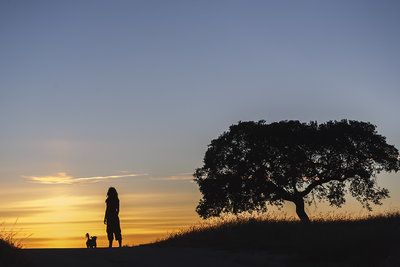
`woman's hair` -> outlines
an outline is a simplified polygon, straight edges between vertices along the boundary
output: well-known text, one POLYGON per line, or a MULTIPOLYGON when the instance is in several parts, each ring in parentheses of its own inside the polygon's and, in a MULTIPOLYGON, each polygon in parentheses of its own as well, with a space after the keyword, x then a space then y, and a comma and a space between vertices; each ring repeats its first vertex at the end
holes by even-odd
POLYGON ((108 199, 118 199, 118 194, 115 188, 114 187, 110 187, 108 190, 107 195, 108 199))

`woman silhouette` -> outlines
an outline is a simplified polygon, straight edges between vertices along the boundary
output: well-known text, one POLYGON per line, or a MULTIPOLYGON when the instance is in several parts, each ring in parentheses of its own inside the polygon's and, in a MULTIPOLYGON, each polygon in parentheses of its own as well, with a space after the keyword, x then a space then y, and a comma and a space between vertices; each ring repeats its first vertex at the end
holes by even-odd
POLYGON ((115 234, 115 238, 119 243, 119 247, 121 247, 122 240, 121 233, 120 223, 118 215, 119 213, 119 203, 118 194, 115 188, 114 187, 110 187, 107 192, 106 207, 104 222, 107 226, 106 230, 109 242, 109 247, 111 248, 112 247, 113 237, 115 234))

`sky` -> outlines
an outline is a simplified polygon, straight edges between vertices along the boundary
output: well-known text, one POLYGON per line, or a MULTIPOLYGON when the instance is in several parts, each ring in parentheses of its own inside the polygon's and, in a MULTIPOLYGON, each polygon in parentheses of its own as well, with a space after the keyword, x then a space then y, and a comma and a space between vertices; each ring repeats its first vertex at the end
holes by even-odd
MULTIPOLYGON (((81 247, 85 245, 85 232, 98 236, 99 246, 107 245, 103 221, 106 193, 109 186, 117 187, 121 203, 121 225, 124 245, 136 245, 149 242, 200 221, 195 208, 201 196, 192 176, 195 169, 200 167, 208 144, 238 121, 263 120, 270 122, 283 120, 318 121, 349 119, 367 121, 376 125, 379 133, 387 137, 387 142, 400 148, 400 125, 399 121, 400 77, 400 1, 341 0, 329 1, 214 1, 55 1, 1 0, 0 6, 0 220, 4 228, 17 231, 25 247, 81 247)), ((378 176, 378 184, 389 189, 391 197, 374 212, 400 209, 400 174, 383 174, 378 176)), ((330 209, 323 205, 318 208, 308 207, 308 214, 348 212, 355 215, 366 211, 351 199, 341 210, 330 209)), ((293 206, 287 205, 284 213, 293 214, 293 206)))

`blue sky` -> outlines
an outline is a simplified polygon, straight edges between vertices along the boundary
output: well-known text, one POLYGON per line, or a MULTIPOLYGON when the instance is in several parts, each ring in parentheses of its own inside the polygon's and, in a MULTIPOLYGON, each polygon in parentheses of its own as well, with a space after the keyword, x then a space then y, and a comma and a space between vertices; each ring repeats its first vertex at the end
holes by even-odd
MULTIPOLYGON (((144 175, 113 180, 112 185, 121 186, 125 192, 167 190, 187 192, 198 191, 194 183, 170 177, 187 177, 202 164, 202 158, 211 140, 240 120, 264 120, 268 122, 289 119, 326 121, 345 118, 368 121, 378 126, 378 131, 388 138, 388 142, 400 148, 399 100, 400 70, 400 1, 22 1, 0 2, 0 140, 0 185, 18 188, 45 186, 32 184, 23 177, 48 176, 64 173, 75 178, 119 175, 123 173, 144 175)), ((392 193, 394 206, 400 206, 399 174, 395 174, 387 184, 392 193)), ((98 181, 98 192, 104 191, 108 184, 98 181)))

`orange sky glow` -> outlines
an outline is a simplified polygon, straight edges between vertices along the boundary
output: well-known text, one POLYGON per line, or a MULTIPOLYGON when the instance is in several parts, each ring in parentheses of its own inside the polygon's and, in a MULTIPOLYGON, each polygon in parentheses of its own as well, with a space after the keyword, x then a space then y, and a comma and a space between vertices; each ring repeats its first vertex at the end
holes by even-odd
MULTIPOLYGON (((21 241, 25 248, 40 248, 49 247, 53 248, 80 247, 85 245, 85 233, 98 236, 98 246, 107 246, 105 227, 103 223, 105 204, 105 194, 92 194, 86 195, 80 194, 80 190, 73 188, 75 192, 64 188, 49 191, 45 188, 37 195, 28 193, 30 190, 12 190, 7 194, 0 194, 1 203, 0 210, 4 230, 17 233, 16 239, 21 241), (20 194, 17 198, 6 201, 10 195, 20 194)), ((198 192, 167 193, 120 194, 121 209, 120 214, 121 226, 123 233, 123 244, 130 245, 136 245, 150 242, 165 236, 170 232, 189 226, 199 219, 194 210, 195 202, 199 197, 198 192)))
MULTIPOLYGON (((125 174, 118 178, 112 177, 117 175, 76 178, 65 173, 59 173, 54 175, 38 176, 21 176, 22 187, 9 186, 7 190, 0 193, 0 214, 2 221, 3 232, 12 232, 17 233, 15 239, 21 243, 24 248, 77 248, 85 246, 85 233, 98 236, 98 247, 104 247, 108 245, 103 221, 105 206, 105 192, 109 186, 114 185, 118 189, 121 206, 120 217, 124 245, 138 245, 148 243, 167 236, 172 233, 200 223, 202 221, 196 213, 195 208, 201 196, 195 183, 185 174, 168 177, 152 178, 143 173, 140 179, 135 175, 125 174), (147 187, 139 183, 158 183, 160 187, 147 187), (137 187, 127 187, 136 178, 137 187)), ((312 216, 338 216, 342 214, 353 217, 368 214, 358 203, 350 199, 342 209, 330 208, 326 203, 308 207, 307 212, 312 216)), ((400 202, 398 192, 394 191, 391 198, 384 201, 384 205, 375 208, 373 212, 382 212, 390 210, 398 210, 400 202)), ((281 217, 290 216, 295 217, 293 204, 288 203, 281 211, 271 207, 270 212, 281 217)), ((392 186, 399 174, 390 174, 382 177, 381 182, 382 186, 392 186)))

